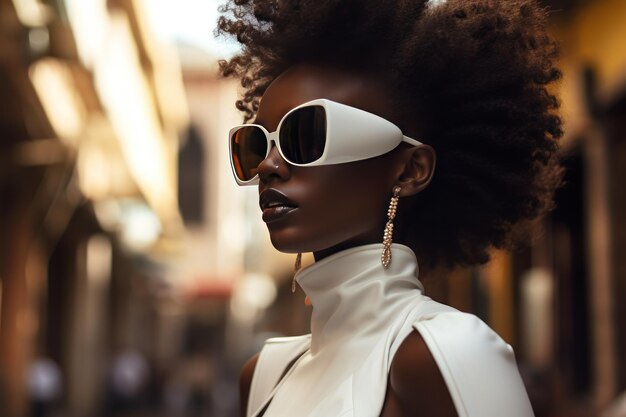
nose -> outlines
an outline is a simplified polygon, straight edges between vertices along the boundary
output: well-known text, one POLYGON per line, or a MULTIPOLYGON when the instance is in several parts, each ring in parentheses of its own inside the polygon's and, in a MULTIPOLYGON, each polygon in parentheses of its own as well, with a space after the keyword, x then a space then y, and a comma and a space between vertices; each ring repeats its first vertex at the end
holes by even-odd
POLYGON ((265 158, 258 166, 258 173, 260 181, 264 183, 268 183, 272 180, 278 180, 285 181, 290 178, 291 169, 288 163, 283 159, 273 141, 271 143, 271 148, 268 154, 265 158))

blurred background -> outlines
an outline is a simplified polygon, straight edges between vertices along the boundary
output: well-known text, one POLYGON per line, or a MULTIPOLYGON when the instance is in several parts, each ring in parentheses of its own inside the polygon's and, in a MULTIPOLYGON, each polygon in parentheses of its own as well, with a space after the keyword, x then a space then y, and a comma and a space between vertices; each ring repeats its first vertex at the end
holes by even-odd
MULTIPOLYGON (((0 0, 0 417, 47 416, 184 416, 235 417, 238 412, 238 370, 268 336, 307 333, 309 312, 302 293, 289 293, 294 257, 278 254, 271 246, 258 211, 256 189, 236 188, 228 165, 226 135, 230 126, 242 120, 234 107, 238 84, 217 77, 217 58, 230 56, 238 47, 230 40, 213 38, 218 2, 207 0, 0 0)), ((566 185, 556 194, 557 209, 537 227, 538 238, 513 253, 497 252, 489 265, 424 278, 428 293, 436 299, 480 316, 514 346, 537 416, 626 416, 626 233, 626 95, 626 0, 545 0, 551 10, 551 30, 562 44, 563 81, 558 85, 566 126, 562 157, 567 168, 566 185)))

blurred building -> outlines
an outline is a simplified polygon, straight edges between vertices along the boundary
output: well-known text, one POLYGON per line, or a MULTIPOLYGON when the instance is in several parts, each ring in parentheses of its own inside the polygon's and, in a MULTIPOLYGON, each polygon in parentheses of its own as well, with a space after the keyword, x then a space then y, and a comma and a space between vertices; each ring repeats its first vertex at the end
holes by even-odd
POLYGON ((7 417, 28 415, 32 398, 26 383, 27 370, 42 357, 59 367, 62 384, 54 403, 69 415, 91 415, 105 400, 106 385, 110 383, 110 362, 130 349, 141 353, 149 363, 156 331, 154 303, 140 300, 168 290, 167 261, 179 252, 183 226, 177 200, 177 169, 179 138, 188 126, 188 112, 177 55, 171 46, 157 42, 144 18, 142 1, 70 0, 66 1, 4 0, 0 2, 0 198, 0 313, 0 414, 7 417))

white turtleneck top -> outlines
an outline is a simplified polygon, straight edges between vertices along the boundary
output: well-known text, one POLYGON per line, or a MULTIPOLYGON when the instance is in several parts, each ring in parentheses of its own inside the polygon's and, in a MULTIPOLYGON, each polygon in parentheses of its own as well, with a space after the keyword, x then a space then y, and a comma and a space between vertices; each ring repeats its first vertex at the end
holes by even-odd
POLYGON ((380 260, 382 244, 374 244, 354 248, 334 254, 298 272, 295 278, 312 301, 311 335, 269 339, 260 353, 254 373, 249 396, 247 416, 280 417, 377 417, 381 414, 392 360, 399 346, 412 331, 418 331, 426 343, 442 374, 460 417, 526 417, 534 415, 517 368, 512 348, 477 317, 438 303, 423 295, 423 287, 417 278, 418 268, 414 253, 407 246, 392 245, 392 262, 388 269, 383 269, 380 260))

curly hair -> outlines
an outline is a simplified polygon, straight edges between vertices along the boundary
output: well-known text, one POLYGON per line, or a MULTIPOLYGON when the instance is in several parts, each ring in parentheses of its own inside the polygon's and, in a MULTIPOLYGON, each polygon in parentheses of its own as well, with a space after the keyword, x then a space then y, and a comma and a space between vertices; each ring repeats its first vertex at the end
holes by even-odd
POLYGON ((370 72, 390 91, 401 128, 406 132, 418 132, 420 140, 433 146, 437 154, 437 169, 431 184, 422 192, 402 203, 402 228, 397 228, 397 238, 417 251, 421 265, 453 267, 487 262, 491 248, 506 248, 535 220, 552 208, 554 190, 561 184, 562 172, 558 157, 558 141, 562 134, 562 122, 557 113, 559 102, 549 88, 561 75, 555 64, 559 48, 546 32, 547 11, 531 0, 453 0, 441 1, 405 0, 231 0, 222 7, 217 33, 234 35, 244 48, 238 55, 220 62, 221 74, 227 77, 238 77, 244 90, 242 98, 235 103, 248 120, 255 116, 262 95, 270 83, 286 69, 301 63, 312 63, 370 72))

